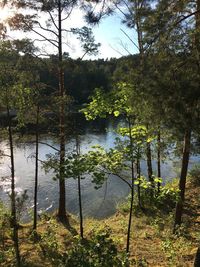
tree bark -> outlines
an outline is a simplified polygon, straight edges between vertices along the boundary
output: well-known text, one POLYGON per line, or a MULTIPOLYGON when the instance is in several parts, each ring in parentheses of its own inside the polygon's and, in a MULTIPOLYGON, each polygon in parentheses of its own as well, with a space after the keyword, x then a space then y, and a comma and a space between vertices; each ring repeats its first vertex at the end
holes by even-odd
MULTIPOLYGON (((159 128, 157 135, 157 175, 160 179, 161 177, 161 137, 160 130, 159 128)), ((160 182, 158 182, 158 195, 160 192, 160 182)))
MULTIPOLYGON (((83 220, 82 205, 82 201, 81 186, 81 178, 79 174, 78 177, 78 191, 79 205, 79 209, 80 225, 80 235, 82 239, 84 238, 83 233, 84 235, 83 230, 84 232, 83 224, 83 220)), ((76 144, 77 156, 81 155, 80 154, 80 145, 79 140, 77 135, 76 140, 76 144)))
POLYGON ((146 147, 147 164, 148 177, 150 182, 154 182, 153 177, 152 179, 153 172, 152 167, 151 152, 151 145, 148 141, 146 147))
POLYGON ((39 123, 39 105, 37 105, 36 120, 36 150, 35 155, 36 153, 35 160, 35 181, 34 198, 34 216, 33 229, 36 230, 37 228, 37 201, 38 185, 38 160, 39 144, 39 131, 38 127, 39 123))
POLYGON ((62 12, 61 1, 59 0, 58 3, 58 39, 59 45, 58 49, 59 59, 59 65, 58 69, 59 79, 59 90, 60 104, 59 117, 59 121, 60 125, 59 126, 60 148, 60 160, 59 181, 59 200, 58 217, 61 221, 66 222, 68 222, 66 214, 66 210, 65 181, 64 172, 65 150, 65 101, 64 74, 63 68, 62 63, 63 65, 62 50, 62 12))
MULTIPOLYGON (((195 43, 197 54, 197 61, 198 69, 200 69, 200 12, 196 12, 195 17, 196 26, 195 24, 196 31, 195 34, 195 43)), ((196 11, 200 11, 200 0, 196 0, 196 11)))
POLYGON ((15 253, 16 257, 16 261, 17 267, 20 267, 21 263, 21 260, 19 248, 18 227, 16 212, 16 202, 15 183, 15 171, 14 160, 13 141, 12 130, 11 121, 10 112, 8 104, 7 105, 7 113, 8 123, 9 141, 10 150, 11 168, 11 227, 13 227, 13 238, 15 253))
POLYGON ((131 156, 131 188, 131 198, 130 202, 129 219, 128 225, 127 238, 126 253, 129 253, 130 241, 131 228, 132 220, 133 207, 134 197, 134 165, 133 148, 133 141, 131 131, 131 125, 130 118, 128 119, 129 127, 129 136, 131 151, 130 150, 131 156))
MULTIPOLYGON (((141 190, 140 185, 140 181, 139 179, 137 188, 138 194, 138 204, 140 208, 142 208, 141 197, 141 192, 140 188, 141 190)), ((137 158, 137 162, 136 166, 137 170, 137 178, 139 178, 140 180, 141 174, 140 160, 141 159, 137 158)))
POLYGON ((174 231, 175 232, 177 225, 180 225, 182 221, 183 207, 185 196, 186 179, 187 175, 188 166, 189 162, 190 148, 191 135, 191 131, 192 130, 189 129, 185 130, 184 139, 183 154, 182 158, 182 162, 181 173, 179 182, 180 198, 176 206, 175 216, 174 231))
POLYGON ((199 267, 200 265, 200 247, 199 247, 196 253, 194 265, 194 267, 199 267))

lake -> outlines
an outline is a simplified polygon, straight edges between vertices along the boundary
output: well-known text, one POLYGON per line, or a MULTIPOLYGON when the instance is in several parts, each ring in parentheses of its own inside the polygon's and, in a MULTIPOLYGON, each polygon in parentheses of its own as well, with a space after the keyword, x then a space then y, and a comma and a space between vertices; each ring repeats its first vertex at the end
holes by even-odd
MULTIPOLYGON (((125 199, 129 193, 129 187, 117 177, 110 175, 106 183, 100 189, 96 190, 91 182, 89 176, 82 180, 81 180, 83 208, 83 212, 84 216, 98 218, 105 218, 115 213, 117 204, 125 199)), ((33 211, 34 179, 34 168, 35 161, 33 156, 35 152, 35 147, 32 141, 34 136, 27 136, 24 141, 16 141, 14 145, 16 180, 16 190, 19 194, 26 190, 29 198, 26 204, 27 210, 24 216, 24 220, 28 219, 27 213, 33 211)), ((39 164, 39 176, 38 199, 38 209, 39 213, 45 212, 53 212, 58 206, 58 181, 54 181, 52 172, 47 173, 41 168, 41 164, 39 164)), ((84 131, 80 137, 80 142, 81 152, 83 153, 91 149, 91 146, 98 144, 108 149, 108 148, 113 147, 116 134, 113 130, 113 123, 109 123, 102 128, 90 126, 85 128, 84 131)), ((0 159, 0 176, 4 178, 0 180, 0 199, 5 203, 9 204, 9 199, 8 194, 10 190, 10 180, 6 177, 10 175, 10 160, 7 156, 0 159)), ((66 179, 66 205, 68 212, 78 215, 78 207, 77 180, 71 179, 66 179)), ((162 165, 162 178, 169 180, 177 176, 178 167, 181 161, 177 160, 175 166, 171 160, 166 160, 162 165)), ((45 144, 39 144, 39 158, 41 161, 46 159, 46 155, 50 153, 54 153, 54 150, 45 144)), ((51 145, 59 149, 58 141, 53 136, 42 135, 40 137, 40 141, 51 145)), ((69 138, 66 147, 66 151, 72 151, 75 147, 75 142, 74 138, 69 138)), ((0 148, 5 154, 9 154, 9 149, 7 141, 0 141, 0 148)), ((146 174, 146 162, 143 160, 141 164, 143 173, 146 174)), ((191 164, 197 162, 198 158, 193 156, 191 159, 191 164)), ((153 167, 156 168, 156 163, 153 161, 153 167)))

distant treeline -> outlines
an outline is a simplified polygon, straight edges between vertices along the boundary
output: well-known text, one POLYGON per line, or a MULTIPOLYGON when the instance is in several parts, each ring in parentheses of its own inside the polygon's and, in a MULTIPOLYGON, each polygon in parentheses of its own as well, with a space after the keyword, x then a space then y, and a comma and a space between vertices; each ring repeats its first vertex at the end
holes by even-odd
MULTIPOLYGON (((114 58, 109 59, 88 60, 74 59, 67 57, 65 58, 63 63, 64 69, 64 74, 66 95, 71 96, 75 105, 80 105, 84 103, 88 102, 88 97, 91 95, 95 88, 101 88, 106 91, 110 91, 113 86, 117 82, 122 80, 122 76, 126 81, 126 77, 131 70, 135 69, 138 65, 139 58, 138 55, 133 55, 131 56, 122 57, 118 59, 114 58)), ((57 66, 58 60, 56 55, 53 55, 48 58, 38 58, 30 55, 21 56, 24 70, 30 69, 30 59, 34 63, 31 68, 33 68, 34 72, 38 72, 40 82, 46 86, 46 89, 41 92, 47 96, 51 95, 58 90, 58 81, 57 66)), ((8 60, 10 60, 14 63, 15 62, 19 62, 18 55, 14 54, 10 54, 8 60)), ((0 61, 4 55, 0 53, 0 61)))
MULTIPOLYGON (((106 91, 109 91, 113 86, 113 84, 120 80, 128 74, 129 70, 135 68, 138 64, 138 58, 137 54, 132 56, 122 57, 118 59, 112 58, 109 60, 100 59, 96 60, 85 60, 66 58, 64 62, 64 76, 66 88, 66 94, 71 96, 76 104, 82 104, 88 101, 88 97, 91 95, 95 88, 101 88, 106 91)), ((56 56, 53 56, 49 59, 45 59, 44 61, 47 67, 45 68, 40 71, 41 77, 41 81, 53 88, 57 91, 58 84, 57 75, 55 75, 55 72, 48 68, 48 66, 57 61, 56 56)))

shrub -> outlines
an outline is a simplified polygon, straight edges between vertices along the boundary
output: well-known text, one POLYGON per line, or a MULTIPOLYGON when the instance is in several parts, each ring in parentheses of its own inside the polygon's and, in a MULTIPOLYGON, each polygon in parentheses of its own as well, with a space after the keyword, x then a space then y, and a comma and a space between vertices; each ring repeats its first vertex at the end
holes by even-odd
POLYGON ((157 201, 157 205, 160 206, 165 207, 166 210, 169 210, 174 207, 179 198, 179 189, 174 186, 170 183, 162 187, 161 186, 160 192, 156 199, 157 201))
MULTIPOLYGON (((141 177, 139 181, 138 178, 135 183, 136 186, 140 186, 140 206, 139 204, 137 188, 135 188, 134 205, 134 211, 135 211, 137 215, 142 206, 143 209, 154 210, 158 208, 159 209, 163 209, 164 207, 164 211, 168 212, 174 208, 176 203, 179 198, 179 190, 177 186, 176 180, 167 184, 163 186, 160 186, 160 190, 158 194, 158 189, 157 182, 161 183, 161 178, 155 178, 154 180, 154 184, 150 183, 152 182, 147 181, 145 177, 141 177)), ((130 196, 131 198, 130 194, 125 201, 119 204, 118 205, 118 210, 124 213, 128 213, 130 209, 130 196)))
POLYGON ((63 266, 70 267, 118 267, 129 266, 127 255, 122 253, 118 252, 117 248, 110 236, 110 229, 105 229, 92 233, 91 240, 81 240, 77 237, 74 242, 70 250, 67 254, 64 261, 63 266))

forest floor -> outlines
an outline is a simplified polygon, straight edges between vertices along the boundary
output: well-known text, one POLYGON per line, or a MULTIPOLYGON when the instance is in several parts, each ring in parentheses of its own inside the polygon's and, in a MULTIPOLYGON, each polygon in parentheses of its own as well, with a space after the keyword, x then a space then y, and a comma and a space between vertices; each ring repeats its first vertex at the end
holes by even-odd
MULTIPOLYGON (((163 211, 161 212, 155 211, 155 213, 148 212, 134 211, 130 247, 130 252, 131 266, 139 266, 143 267, 148 266, 152 267, 161 266, 178 266, 182 267, 187 266, 193 266, 196 252, 200 242, 200 186, 194 186, 192 182, 188 182, 186 192, 186 200, 183 219, 183 224, 176 235, 172 235, 173 223, 173 218, 174 210, 169 213, 163 211)), ((34 236, 30 234, 31 227, 27 224, 20 227, 19 233, 21 254, 26 263, 24 266, 34 267, 57 266, 66 266, 64 265, 58 265, 57 259, 69 251, 71 247, 75 242, 79 228, 78 219, 73 216, 69 216, 71 225, 74 227, 74 231, 67 230, 65 226, 57 222, 54 216, 50 217, 46 216, 38 225, 39 240, 35 240, 34 236)), ((128 212, 119 211, 113 216, 104 220, 84 219, 84 235, 87 240, 91 240, 93 232, 98 230, 109 229, 111 237, 116 245, 119 251, 125 251, 128 216, 128 212)), ((7 249, 12 246, 12 242, 10 238, 10 233, 5 233, 4 240, 4 248, 7 253, 5 260, 0 266, 14 266, 12 263, 12 254, 14 252, 7 249)), ((113 267, 111 266, 100 266, 103 267, 113 267)))

